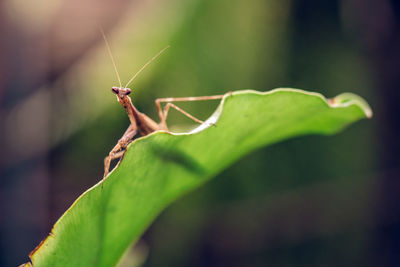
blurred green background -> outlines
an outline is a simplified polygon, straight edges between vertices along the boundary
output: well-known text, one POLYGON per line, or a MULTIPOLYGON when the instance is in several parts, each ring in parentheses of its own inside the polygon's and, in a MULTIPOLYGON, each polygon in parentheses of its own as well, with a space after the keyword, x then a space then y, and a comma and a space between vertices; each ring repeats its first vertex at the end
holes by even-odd
MULTIPOLYGON (((98 27, 105 28, 122 80, 126 82, 143 64, 166 45, 172 46, 139 76, 131 86, 133 102, 138 109, 156 119, 155 98, 212 95, 242 89, 268 90, 278 87, 291 87, 320 92, 329 98, 346 91, 362 95, 374 109, 374 119, 359 122, 334 137, 309 136, 294 139, 257 151, 226 170, 211 182, 173 204, 156 220, 137 245, 125 257, 122 266, 400 266, 399 152, 400 26, 400 6, 396 1, 378 0, 305 1, 301 0, 233 0, 93 1, 65 0, 33 2, 18 0, 4 0, 0 5, 0 146, 0 266, 14 266, 27 261, 29 252, 45 237, 57 219, 79 195, 102 177, 104 157, 129 125, 128 118, 109 89, 118 84, 98 27)), ((218 102, 184 103, 180 106, 202 120, 212 114, 218 102)), ((191 121, 172 110, 168 120, 172 130, 181 131, 194 127, 191 121)))

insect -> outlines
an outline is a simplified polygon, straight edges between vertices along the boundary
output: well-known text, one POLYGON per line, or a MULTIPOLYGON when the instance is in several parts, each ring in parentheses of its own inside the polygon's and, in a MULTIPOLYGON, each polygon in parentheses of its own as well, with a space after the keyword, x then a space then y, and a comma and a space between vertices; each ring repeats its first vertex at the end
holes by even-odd
POLYGON ((170 46, 164 48, 144 64, 123 87, 121 81, 111 50, 103 30, 101 30, 102 35, 108 52, 110 57, 117 77, 119 82, 119 87, 112 87, 112 92, 117 96, 117 100, 126 111, 130 121, 130 124, 126 131, 109 153, 109 154, 104 160, 104 168, 103 183, 109 172, 111 162, 116 159, 119 159, 118 165, 122 160, 127 148, 128 144, 134 140, 137 135, 144 136, 159 130, 168 130, 166 121, 169 109, 173 108, 180 112, 189 118, 198 123, 202 124, 203 122, 177 106, 171 102, 188 101, 198 101, 222 99, 224 95, 203 96, 195 97, 182 97, 160 98, 156 99, 155 104, 157 109, 160 122, 156 122, 146 115, 138 111, 133 104, 129 95, 132 90, 126 87, 153 61, 170 46), (166 103, 163 108, 161 103, 166 103))

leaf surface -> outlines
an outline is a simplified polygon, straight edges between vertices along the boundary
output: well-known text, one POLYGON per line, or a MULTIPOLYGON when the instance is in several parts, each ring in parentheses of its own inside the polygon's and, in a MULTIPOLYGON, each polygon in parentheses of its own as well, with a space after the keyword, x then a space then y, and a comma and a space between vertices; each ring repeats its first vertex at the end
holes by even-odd
POLYGON ((319 134, 328 135, 336 133, 351 123, 363 118, 371 117, 372 113, 366 102, 356 95, 347 93, 328 100, 319 94, 295 89, 281 88, 262 93, 250 90, 238 91, 226 95, 215 112, 205 123, 189 133, 172 133, 159 131, 138 139, 131 143, 122 162, 106 179, 103 188, 100 182, 82 194, 55 224, 50 234, 31 254, 31 260, 34 266, 114 266, 129 246, 136 241, 158 214, 168 205, 177 198, 201 185, 240 158, 254 150, 292 137, 310 134, 319 134))

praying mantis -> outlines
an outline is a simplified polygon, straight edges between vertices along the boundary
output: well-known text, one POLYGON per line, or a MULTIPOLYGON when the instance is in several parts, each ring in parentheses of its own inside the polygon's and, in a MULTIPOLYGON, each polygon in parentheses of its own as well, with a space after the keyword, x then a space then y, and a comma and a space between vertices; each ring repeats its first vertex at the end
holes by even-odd
POLYGON ((200 96, 196 97, 181 97, 159 98, 154 101, 158 112, 159 120, 159 124, 146 115, 135 108, 129 95, 132 91, 127 86, 153 61, 166 50, 169 46, 164 48, 144 64, 131 78, 123 88, 121 81, 110 46, 105 35, 103 30, 101 28, 101 32, 109 55, 111 60, 119 83, 119 87, 114 86, 110 89, 117 97, 118 101, 125 110, 131 123, 123 135, 112 149, 104 160, 104 168, 103 183, 110 171, 110 165, 113 160, 119 159, 117 166, 121 162, 126 151, 127 146, 134 140, 137 135, 144 136, 159 130, 169 131, 166 121, 169 109, 173 108, 180 112, 189 118, 198 123, 202 124, 204 121, 198 119, 171 102, 194 101, 201 101, 222 99, 225 95, 200 96), (163 109, 161 102, 162 103, 166 103, 163 109))

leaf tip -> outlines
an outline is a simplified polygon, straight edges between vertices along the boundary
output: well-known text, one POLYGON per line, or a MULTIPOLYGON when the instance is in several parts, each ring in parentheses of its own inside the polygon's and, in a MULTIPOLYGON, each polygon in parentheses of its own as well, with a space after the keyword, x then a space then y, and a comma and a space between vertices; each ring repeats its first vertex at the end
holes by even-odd
POLYGON ((372 110, 368 103, 361 97, 355 94, 351 93, 343 93, 333 98, 329 99, 328 100, 328 104, 332 107, 344 107, 349 106, 354 104, 360 107, 364 113, 367 118, 372 118, 373 114, 372 110))

